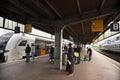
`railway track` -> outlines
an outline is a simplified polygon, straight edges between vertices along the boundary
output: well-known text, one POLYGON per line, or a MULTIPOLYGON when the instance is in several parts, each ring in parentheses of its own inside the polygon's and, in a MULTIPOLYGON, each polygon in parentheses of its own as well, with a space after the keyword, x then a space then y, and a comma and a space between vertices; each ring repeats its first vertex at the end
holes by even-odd
POLYGON ((120 53, 116 52, 107 51, 101 50, 95 48, 93 49, 100 53, 116 61, 120 63, 120 53))

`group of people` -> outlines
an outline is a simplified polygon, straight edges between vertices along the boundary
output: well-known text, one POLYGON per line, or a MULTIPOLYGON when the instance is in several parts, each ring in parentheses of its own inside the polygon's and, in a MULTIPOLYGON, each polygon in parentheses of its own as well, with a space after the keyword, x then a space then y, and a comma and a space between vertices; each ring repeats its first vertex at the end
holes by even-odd
MULTIPOLYGON (((26 58, 26 62, 30 62, 30 56, 33 56, 32 57, 32 61, 34 61, 35 53, 35 45, 33 44, 32 43, 31 48, 29 44, 28 43, 26 49, 25 47, 26 58), (30 54, 31 52, 31 55, 30 54)), ((54 50, 53 46, 51 46, 49 51, 49 55, 50 55, 49 61, 52 61, 53 63, 54 59, 54 50)))
POLYGON ((71 43, 68 44, 68 49, 67 58, 66 71, 67 71, 69 76, 72 76, 74 71, 74 62, 77 64, 81 63, 80 62, 80 53, 82 49, 79 45, 77 45, 73 48, 71 43))
MULTIPOLYGON (((74 62, 77 64, 81 63, 80 62, 80 53, 82 49, 79 45, 78 45, 73 48, 71 43, 68 44, 68 49, 66 45, 64 48, 67 54, 67 59, 66 70, 69 74, 69 76, 72 76, 74 71, 74 62)), ((30 53, 32 50, 32 60, 34 60, 35 51, 35 47, 36 46, 32 45, 32 49, 29 45, 28 43, 27 46, 25 50, 26 56, 26 62, 29 62, 30 60, 30 53)), ((53 46, 51 46, 49 52, 50 56, 49 61, 54 61, 54 50, 53 46)), ((89 56, 89 62, 91 60, 92 54, 92 49, 87 47, 87 53, 89 56)))
POLYGON ((35 45, 32 44, 30 48, 30 45, 28 43, 26 49, 25 47, 26 58, 26 62, 30 62, 30 51, 31 53, 32 59, 34 62, 35 52, 35 45))
POLYGON ((75 45, 74 48, 74 53, 75 63, 78 64, 80 63, 80 53, 82 49, 79 45, 75 45))
MULTIPOLYGON (((80 53, 82 49, 79 45, 78 45, 73 48, 72 49, 72 45, 70 42, 68 45, 69 49, 68 47, 67 60, 66 70, 69 74, 69 76, 72 76, 74 71, 74 62, 77 64, 81 63, 80 62, 80 53)), ((89 62, 91 60, 92 54, 92 49, 87 47, 87 54, 89 58, 89 62)))

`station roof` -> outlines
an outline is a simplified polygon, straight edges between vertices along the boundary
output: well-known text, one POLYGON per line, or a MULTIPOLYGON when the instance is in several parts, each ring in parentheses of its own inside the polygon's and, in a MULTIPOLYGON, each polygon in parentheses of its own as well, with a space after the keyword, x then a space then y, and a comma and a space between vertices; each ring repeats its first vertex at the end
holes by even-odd
POLYGON ((69 36, 73 37, 74 39, 75 40, 82 43, 92 42, 93 39, 97 36, 98 36, 99 32, 92 32, 91 29, 91 21, 100 19, 103 20, 104 28, 105 31, 108 27, 107 25, 113 20, 117 21, 118 19, 119 21, 120 16, 119 11, 120 13, 120 0, 0 0, 0 16, 16 21, 24 24, 26 23, 30 23, 36 28, 52 34, 56 33, 55 32, 55 28, 62 25, 66 27, 65 28, 63 34, 64 38, 70 39, 69 38, 69 36))

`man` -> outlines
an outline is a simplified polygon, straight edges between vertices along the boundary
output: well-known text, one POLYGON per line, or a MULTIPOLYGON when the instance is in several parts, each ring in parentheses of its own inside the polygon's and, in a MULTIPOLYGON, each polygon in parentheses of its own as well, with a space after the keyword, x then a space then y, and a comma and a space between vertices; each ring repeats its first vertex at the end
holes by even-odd
POLYGON ((32 59, 34 62, 35 52, 35 44, 32 44, 32 49, 31 47, 32 55, 32 59))
POLYGON ((50 60, 48 60, 53 62, 54 60, 54 50, 53 46, 51 46, 50 51, 50 60))
POLYGON ((30 54, 31 48, 28 43, 27 46, 25 50, 26 56, 26 62, 29 62, 30 60, 30 54))
POLYGON ((91 61, 92 53, 92 49, 87 47, 87 53, 89 56, 89 61, 91 61))
POLYGON ((78 44, 77 46, 77 51, 78 55, 77 60, 77 64, 81 63, 80 62, 80 54, 82 49, 78 44))
POLYGON ((72 76, 74 71, 74 59, 73 61, 74 56, 73 58, 74 49, 72 48, 72 44, 70 42, 68 46, 69 46, 68 52, 68 56, 67 54, 68 58, 67 60, 66 71, 70 72, 69 73, 69 76, 72 76))

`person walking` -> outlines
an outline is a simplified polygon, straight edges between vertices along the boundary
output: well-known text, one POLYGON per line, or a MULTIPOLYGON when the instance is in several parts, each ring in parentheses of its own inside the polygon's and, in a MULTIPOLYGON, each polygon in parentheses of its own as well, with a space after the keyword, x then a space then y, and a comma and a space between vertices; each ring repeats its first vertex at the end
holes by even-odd
POLYGON ((31 52, 32 59, 34 62, 35 52, 35 46, 36 45, 32 44, 31 50, 32 54, 31 52))
POLYGON ((76 50, 78 54, 76 65, 77 64, 81 63, 80 62, 80 55, 82 48, 78 45, 77 44, 77 49, 76 50))
POLYGON ((53 46, 51 46, 50 51, 50 60, 48 60, 53 62, 54 60, 54 50, 53 46))
POLYGON ((92 49, 87 47, 87 53, 89 56, 89 61, 91 61, 92 55, 92 49))
POLYGON ((66 70, 69 74, 69 76, 72 76, 74 71, 74 62, 73 57, 74 59, 73 54, 74 56, 73 52, 74 54, 74 49, 72 48, 72 44, 70 42, 69 44, 68 47, 69 45, 68 52, 68 56, 67 54, 68 58, 67 61, 66 70))
POLYGON ((31 48, 28 43, 27 46, 25 50, 26 56, 26 62, 29 62, 30 60, 30 56, 31 48))
POLYGON ((74 58, 75 64, 77 61, 78 54, 77 49, 77 45, 74 45, 74 58))

